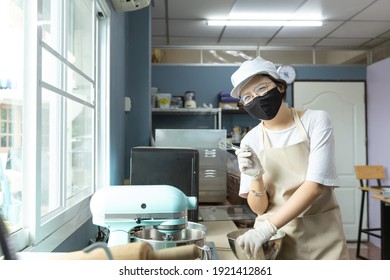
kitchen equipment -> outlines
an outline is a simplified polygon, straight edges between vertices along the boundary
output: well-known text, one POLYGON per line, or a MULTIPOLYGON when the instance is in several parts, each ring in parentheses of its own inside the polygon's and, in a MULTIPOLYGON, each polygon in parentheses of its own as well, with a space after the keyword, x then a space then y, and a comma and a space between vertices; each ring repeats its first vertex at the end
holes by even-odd
POLYGON ((163 234, 175 234, 175 232, 187 228, 187 210, 197 208, 197 197, 188 197, 181 191, 173 186, 165 185, 132 185, 130 186, 111 186, 100 189, 94 193, 91 199, 90 206, 92 214, 92 220, 94 224, 108 228, 110 232, 108 246, 120 245, 128 243, 130 239, 130 231, 136 227, 143 226, 152 226, 157 230, 163 234))
POLYGON ((58 260, 105 260, 109 259, 116 260, 191 260, 199 258, 201 255, 201 249, 194 244, 185 245, 180 247, 170 248, 154 251, 152 245, 146 242, 136 242, 113 246, 109 248, 104 247, 105 243, 100 245, 96 243, 89 246, 83 250, 67 253, 51 253, 49 259, 58 260))
POLYGON ((187 227, 187 228, 192 229, 193 229, 205 232, 206 234, 207 230, 207 227, 204 225, 199 223, 193 222, 188 222, 187 227))
MULTIPOLYGON (((278 230, 276 234, 267 242, 262 245, 262 251, 257 259, 260 260, 275 260, 281 248, 283 239, 285 235, 284 231, 278 230)), ((231 249, 238 260, 249 260, 245 253, 237 243, 236 240, 239 236, 243 234, 252 228, 243 228, 231 232, 227 234, 228 241, 231 249)))
POLYGON ((183 96, 172 96, 170 106, 171 109, 174 109, 183 108, 184 105, 183 96))
POLYGON ((206 227, 200 224, 196 223, 189 223, 188 227, 179 231, 176 231, 169 234, 162 232, 152 227, 148 227, 138 231, 134 232, 132 239, 136 242, 146 242, 150 244, 156 252, 161 249, 172 248, 194 244, 200 249, 204 251, 203 255, 205 259, 210 259, 210 248, 205 245, 206 231, 205 232, 206 227))
POLYGON ((134 242, 146 242, 152 245, 152 247, 156 250, 167 248, 177 247, 182 245, 195 244, 199 246, 204 246, 205 242, 206 233, 201 230, 186 228, 182 230, 174 232, 170 234, 163 233, 152 227, 148 227, 138 231, 134 232, 134 242))
POLYGON ((226 192, 227 172, 227 155, 226 151, 222 150, 218 147, 218 142, 221 137, 226 137, 226 129, 155 129, 155 147, 177 147, 198 149, 199 153, 199 201, 202 203, 214 203, 219 202, 224 203, 226 200, 227 190, 226 192))
MULTIPOLYGON (((167 147, 163 148, 153 147, 148 146, 144 147, 134 147, 131 149, 130 168, 130 180, 132 185, 160 185, 164 184, 174 186, 181 190, 187 196, 199 197, 199 154, 198 150, 189 148, 171 148, 167 147)), ((187 221, 198 222, 198 208, 187 211, 187 221)))
POLYGON ((151 104, 152 108, 156 108, 157 104, 157 99, 156 95, 158 91, 158 88, 156 87, 151 87, 151 104))
POLYGON ((196 93, 193 91, 186 91, 184 95, 184 107, 187 108, 195 108, 197 107, 196 102, 196 98, 195 100, 196 93))

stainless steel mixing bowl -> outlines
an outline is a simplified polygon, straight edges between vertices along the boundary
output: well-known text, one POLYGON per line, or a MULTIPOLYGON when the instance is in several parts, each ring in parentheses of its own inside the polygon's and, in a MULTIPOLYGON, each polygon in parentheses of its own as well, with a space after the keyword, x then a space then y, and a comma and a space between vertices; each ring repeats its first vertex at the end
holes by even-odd
MULTIPOLYGON (((262 249, 259 255, 258 260, 275 260, 281 248, 283 239, 285 235, 284 231, 278 230, 276 234, 267 242, 263 244, 262 249)), ((255 258, 248 258, 245 253, 241 248, 236 241, 236 239, 247 231, 252 228, 245 228, 243 229, 239 229, 231 232, 227 234, 228 241, 231 249, 237 259, 242 260, 250 260, 255 258)))
POLYGON ((198 223, 192 222, 188 222, 187 224, 187 228, 192 229, 193 229, 205 232, 206 234, 207 228, 205 225, 198 223))
POLYGON ((134 233, 134 240, 137 242, 142 242, 142 241, 150 243, 154 249, 159 249, 175 247, 183 245, 194 244, 199 246, 203 246, 205 242, 205 232, 199 230, 187 228, 168 235, 159 231, 159 230, 152 228, 147 228, 134 233))

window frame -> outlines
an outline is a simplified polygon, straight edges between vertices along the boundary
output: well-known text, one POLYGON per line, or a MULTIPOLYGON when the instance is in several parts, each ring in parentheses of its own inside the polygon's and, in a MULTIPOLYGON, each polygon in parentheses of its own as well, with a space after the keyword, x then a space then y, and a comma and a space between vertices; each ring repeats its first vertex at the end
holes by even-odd
MULTIPOLYGON (((92 0, 95 18, 94 23, 94 44, 95 48, 94 63, 95 74, 93 78, 95 82, 94 95, 95 95, 94 132, 95 149, 94 184, 92 191, 72 206, 60 210, 58 214, 44 222, 40 214, 41 203, 40 194, 40 162, 41 146, 39 133, 41 121, 41 92, 44 85, 41 78, 40 71, 42 55, 41 51, 44 45, 40 39, 42 35, 42 30, 38 20, 39 11, 43 0, 24 0, 25 16, 25 72, 23 84, 25 89, 36 89, 37 95, 23 93, 23 135, 29 135, 28 141, 24 138, 23 145, 23 228, 11 234, 15 249, 19 251, 52 251, 77 229, 91 218, 89 203, 91 196, 98 188, 108 185, 110 172, 109 163, 109 89, 110 83, 109 79, 110 51, 110 23, 111 11, 105 0, 92 0)), ((65 0, 60 0, 63 9, 65 0)), ((66 188, 66 184, 61 187, 66 188)))

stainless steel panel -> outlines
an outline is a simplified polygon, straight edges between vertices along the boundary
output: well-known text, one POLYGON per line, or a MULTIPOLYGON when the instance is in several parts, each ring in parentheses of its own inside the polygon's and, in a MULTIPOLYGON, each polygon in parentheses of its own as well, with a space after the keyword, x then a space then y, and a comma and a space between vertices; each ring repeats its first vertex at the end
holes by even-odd
POLYGON ((219 142, 221 138, 226 138, 226 130, 210 129, 156 129, 155 133, 156 137, 155 143, 156 147, 184 147, 197 149, 199 152, 199 202, 224 202, 226 199, 226 188, 227 160, 226 151, 219 148, 219 142))

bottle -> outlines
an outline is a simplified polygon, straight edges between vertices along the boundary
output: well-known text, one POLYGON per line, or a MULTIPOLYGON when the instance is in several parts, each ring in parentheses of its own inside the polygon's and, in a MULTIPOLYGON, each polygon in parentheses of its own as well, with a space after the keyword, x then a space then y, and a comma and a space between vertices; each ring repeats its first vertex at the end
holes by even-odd
POLYGON ((195 99, 195 92, 191 91, 186 91, 184 95, 185 102, 184 103, 184 107, 187 108, 195 108, 197 107, 195 99))

